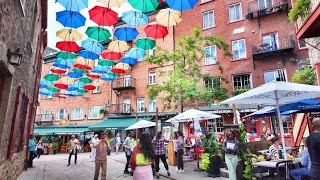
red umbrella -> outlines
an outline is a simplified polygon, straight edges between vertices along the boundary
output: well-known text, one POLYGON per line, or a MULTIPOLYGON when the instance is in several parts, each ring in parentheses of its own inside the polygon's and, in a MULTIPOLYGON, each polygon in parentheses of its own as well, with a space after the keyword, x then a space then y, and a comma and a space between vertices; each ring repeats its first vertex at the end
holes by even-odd
POLYGON ((158 0, 159 3, 161 3, 165 2, 165 0, 158 0))
POLYGON ((122 58, 122 54, 117 52, 107 51, 108 52, 104 52, 103 51, 102 56, 104 59, 113 60, 120 60, 122 58))
POLYGON ((63 69, 57 67, 55 67, 50 70, 52 73, 59 74, 64 74, 67 72, 65 71, 67 70, 63 69))
POLYGON ((96 88, 97 87, 91 84, 88 84, 83 87, 83 88, 87 90, 95 90, 96 88))
POLYGON ((56 45, 57 48, 63 51, 72 52, 77 52, 81 49, 80 48, 75 42, 71 41, 59 41, 61 42, 57 42, 56 45))
POLYGON ((62 83, 58 82, 60 83, 56 83, 55 82, 54 87, 61 89, 65 89, 68 88, 68 85, 64 83, 62 83))
POLYGON ((101 75, 99 74, 93 73, 89 73, 85 75, 87 75, 87 76, 93 79, 97 79, 101 78, 101 75))
POLYGON ((122 69, 117 68, 113 68, 112 67, 111 72, 119 74, 124 74, 126 71, 122 69))
POLYGON ((167 34, 168 36, 168 31, 167 27, 166 27, 162 25, 156 24, 151 24, 153 25, 149 25, 143 30, 146 32, 147 36, 155 39, 160 38, 164 38, 167 34))
POLYGON ((118 21, 118 14, 109 8, 107 8, 99 6, 96 6, 89 10, 90 19, 95 22, 100 26, 111 26, 117 23, 118 21))

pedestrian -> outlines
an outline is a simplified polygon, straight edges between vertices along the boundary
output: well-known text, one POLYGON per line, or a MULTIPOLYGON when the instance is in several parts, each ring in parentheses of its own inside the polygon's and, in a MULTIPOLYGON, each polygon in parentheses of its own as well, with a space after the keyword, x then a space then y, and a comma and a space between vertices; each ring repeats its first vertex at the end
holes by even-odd
POLYGON ((107 162, 107 151, 110 147, 111 148, 109 143, 106 139, 107 134, 105 132, 101 134, 101 139, 96 140, 93 146, 96 150, 95 161, 95 167, 94 180, 98 180, 100 171, 101 168, 101 180, 106 180, 107 162))
POLYGON ((167 175, 170 176, 169 168, 168 164, 166 160, 165 147, 165 142, 168 143, 169 141, 165 139, 165 138, 162 133, 162 131, 159 131, 154 139, 153 139, 152 143, 154 147, 155 151, 155 162, 156 174, 156 178, 158 179, 160 178, 159 173, 159 168, 160 158, 163 163, 167 171, 167 175))
POLYGON ((182 131, 178 130, 180 131, 177 131, 178 136, 177 149, 177 159, 178 173, 183 173, 184 171, 183 157, 184 149, 184 137, 182 131))
POLYGON ((37 147, 36 145, 38 160, 40 156, 41 155, 43 154, 43 145, 42 140, 40 140, 37 145, 37 147))
POLYGON ((35 152, 36 144, 34 140, 34 136, 35 135, 31 134, 29 140, 28 147, 29 155, 28 166, 31 168, 35 167, 33 165, 33 159, 37 157, 36 150, 35 152))
POLYGON ((125 154, 127 161, 124 172, 124 174, 129 174, 130 172, 128 170, 133 149, 135 140, 134 140, 133 136, 134 138, 134 132, 132 131, 131 130, 128 136, 125 140, 123 144, 123 145, 125 149, 125 154))
POLYGON ((301 168, 290 170, 290 174, 294 180, 300 180, 302 179, 301 176, 310 176, 311 161, 308 149, 307 147, 306 138, 303 139, 303 144, 304 144, 306 148, 304 149, 302 153, 301 164, 303 167, 301 168))
POLYGON ((99 141, 98 134, 93 135, 95 136, 90 140, 91 153, 90 158, 91 156, 91 162, 94 162, 95 160, 96 153, 96 149, 93 145, 97 142, 99 141))
POLYGON ((314 132, 309 135, 309 137, 307 137, 307 145, 310 156, 311 161, 311 165, 310 174, 313 179, 317 179, 318 180, 320 179, 319 175, 320 175, 320 134, 320 118, 316 118, 312 121, 314 129, 314 132))
POLYGON ((120 133, 117 133, 117 134, 114 140, 114 144, 116 148, 116 153, 118 154, 120 146, 121 146, 121 137, 120 133))
POLYGON ((225 154, 225 161, 227 165, 229 177, 230 180, 237 180, 236 175, 236 169, 238 162, 238 156, 240 144, 238 140, 235 139, 235 135, 233 131, 232 130, 228 130, 226 133, 226 140, 223 144, 222 148, 225 154))
POLYGON ((148 132, 144 132, 140 135, 140 139, 138 143, 134 148, 131 160, 130 159, 130 164, 133 171, 133 180, 153 180, 153 174, 151 165, 155 154, 155 152, 151 142, 150 135, 148 132))
MULTIPOLYGON (((175 158, 177 159, 177 151, 178 137, 177 131, 174 131, 173 141, 174 151, 175 158)), ((176 167, 175 172, 178 172, 178 167, 176 167)))
POLYGON ((72 155, 75 155, 75 164, 77 164, 77 159, 78 145, 80 144, 79 140, 75 138, 75 135, 72 135, 70 140, 68 144, 69 146, 69 152, 68 165, 66 166, 70 166, 71 159, 72 155))

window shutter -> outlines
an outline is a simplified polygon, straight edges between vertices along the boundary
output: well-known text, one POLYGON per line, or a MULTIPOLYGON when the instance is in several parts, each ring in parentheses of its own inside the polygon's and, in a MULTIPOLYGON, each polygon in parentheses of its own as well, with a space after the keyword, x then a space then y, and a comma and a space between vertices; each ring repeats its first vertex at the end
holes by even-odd
POLYGON ((25 128, 27 127, 28 121, 28 117, 27 115, 31 112, 27 111, 29 110, 29 99, 27 96, 25 102, 24 107, 24 111, 22 121, 23 119, 21 126, 21 131, 20 129, 21 134, 19 135, 21 135, 19 145, 19 152, 22 148, 23 149, 26 136, 27 136, 29 135, 25 134, 25 128))

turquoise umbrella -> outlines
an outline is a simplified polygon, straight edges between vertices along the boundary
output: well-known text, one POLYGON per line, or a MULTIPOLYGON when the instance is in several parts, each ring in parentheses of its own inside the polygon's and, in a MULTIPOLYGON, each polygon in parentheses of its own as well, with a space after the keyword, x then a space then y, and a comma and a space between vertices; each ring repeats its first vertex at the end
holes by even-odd
POLYGON ((135 10, 131 10, 131 11, 124 12, 122 15, 122 20, 125 21, 128 25, 139 26, 146 24, 148 24, 149 20, 148 16, 142 12, 140 11, 135 10))

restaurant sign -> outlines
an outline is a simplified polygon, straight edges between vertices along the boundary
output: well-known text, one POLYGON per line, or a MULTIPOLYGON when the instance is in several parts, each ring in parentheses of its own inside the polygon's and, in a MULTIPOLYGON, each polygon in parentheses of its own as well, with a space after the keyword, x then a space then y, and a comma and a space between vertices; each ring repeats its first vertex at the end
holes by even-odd
MULTIPOLYGON (((218 109, 214 110, 205 110, 205 112, 217 114, 223 114, 232 113, 234 112, 230 109, 218 109)), ((252 108, 248 109, 239 109, 237 110, 241 113, 251 113, 256 111, 259 110, 255 108, 252 108)))

